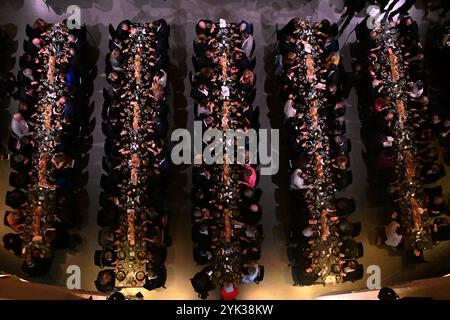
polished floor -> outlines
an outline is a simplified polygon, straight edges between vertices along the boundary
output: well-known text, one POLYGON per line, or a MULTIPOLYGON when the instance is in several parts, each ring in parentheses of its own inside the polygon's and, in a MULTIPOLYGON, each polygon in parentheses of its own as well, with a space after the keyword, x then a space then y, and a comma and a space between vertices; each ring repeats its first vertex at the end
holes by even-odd
MULTIPOLYGON (((0 4, 0 25, 6 25, 18 43, 17 60, 22 51, 21 44, 25 35, 25 25, 40 17, 52 23, 67 18, 66 7, 75 3, 81 7, 81 19, 88 29, 91 43, 100 50, 95 90, 92 99, 96 105, 97 126, 94 132, 94 145, 90 153, 87 211, 79 230, 74 230, 83 237, 83 243, 76 252, 58 251, 49 277, 32 280, 64 286, 66 281, 66 268, 70 265, 79 265, 82 272, 82 289, 95 290, 94 281, 99 270, 93 263, 94 250, 98 249, 97 240, 98 227, 96 223, 104 137, 100 128, 102 97, 101 90, 105 86, 104 61, 108 48, 108 24, 117 25, 123 18, 138 21, 151 21, 158 18, 165 18, 171 25, 171 84, 172 128, 193 128, 193 101, 188 97, 190 88, 187 73, 192 67, 190 61, 195 22, 201 18, 224 19, 238 21, 244 19, 254 23, 254 36, 256 43, 257 96, 255 104, 260 106, 262 128, 278 127, 281 110, 274 91, 273 79, 270 75, 272 68, 276 25, 282 26, 295 16, 304 17, 311 15, 316 20, 326 18, 338 21, 343 0, 288 1, 284 0, 231 0, 218 2, 214 0, 99 0, 95 1, 79 0, 2 0, 0 4)), ((389 285, 419 278, 428 277, 450 269, 450 243, 443 243, 426 253, 426 264, 406 265, 402 255, 378 248, 373 244, 372 237, 374 229, 384 224, 382 208, 369 200, 366 167, 361 157, 360 124, 356 107, 356 96, 353 91, 348 101, 350 106, 346 115, 348 136, 354 141, 351 159, 354 181, 344 194, 356 199, 357 210, 350 219, 362 222, 362 232, 357 240, 363 241, 366 255, 359 261, 365 266, 380 265, 382 285, 389 285)), ((273 177, 263 176, 259 185, 264 191, 261 201, 264 213, 262 222, 265 236, 260 263, 265 264, 265 280, 258 285, 252 284, 241 287, 240 299, 308 299, 327 294, 365 289, 367 275, 360 281, 332 286, 293 287, 286 255, 286 189, 288 181, 287 169, 281 157, 282 166, 278 175, 273 177)), ((161 289, 151 292, 141 291, 149 299, 195 299, 196 295, 191 288, 189 280, 198 270, 192 258, 192 243, 190 239, 189 196, 191 184, 191 171, 189 167, 175 167, 167 205, 172 212, 170 227, 173 243, 169 250, 166 266, 168 270, 167 289, 161 289)), ((0 270, 28 278, 20 270, 21 261, 0 247, 0 270)), ((0 163, 0 213, 5 211, 4 196, 8 189, 9 163, 4 161, 0 163)), ((356 23, 362 19, 362 15, 355 18, 340 39, 343 54, 349 64, 348 44, 355 39, 352 31, 356 23)), ((412 14, 419 22, 422 35, 426 34, 430 20, 422 21, 423 7, 410 10, 412 14)), ((438 182, 443 185, 447 196, 450 191, 450 180, 447 176, 438 182)), ((12 101, 9 111, 14 113, 17 104, 12 101)), ((9 231, 4 226, 0 226, 0 236, 9 231)), ((437 19, 436 14, 431 14, 429 20, 437 19)), ((131 294, 139 291, 132 289, 131 294)))

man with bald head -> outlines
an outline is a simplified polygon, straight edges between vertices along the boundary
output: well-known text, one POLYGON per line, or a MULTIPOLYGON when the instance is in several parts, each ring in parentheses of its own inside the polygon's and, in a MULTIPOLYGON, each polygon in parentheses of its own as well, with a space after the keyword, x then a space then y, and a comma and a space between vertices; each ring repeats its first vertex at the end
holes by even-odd
POLYGON ((12 132, 20 139, 28 135, 29 135, 29 129, 27 121, 24 119, 20 113, 15 113, 12 120, 11 127, 12 132))

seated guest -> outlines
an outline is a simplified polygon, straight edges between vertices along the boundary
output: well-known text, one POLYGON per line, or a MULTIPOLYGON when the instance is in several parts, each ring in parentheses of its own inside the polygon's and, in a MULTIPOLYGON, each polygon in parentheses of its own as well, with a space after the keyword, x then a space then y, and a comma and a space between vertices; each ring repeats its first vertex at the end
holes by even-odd
POLYGON ((205 222, 198 226, 194 226, 193 229, 192 233, 193 241, 197 242, 201 247, 208 247, 210 244, 212 240, 212 233, 210 227, 207 223, 205 223, 205 222))
POLYGON ((302 261, 296 260, 296 262, 292 268, 292 274, 295 284, 300 285, 307 286, 314 285, 319 278, 319 275, 315 274, 313 268, 308 265, 306 265, 306 261, 302 261))
POLYGON ((126 40, 129 36, 132 28, 131 23, 129 20, 123 20, 118 26, 115 32, 116 37, 122 41, 126 40))
POLYGON ((99 238, 99 243, 105 251, 107 249, 112 249, 114 246, 115 239, 115 235, 112 229, 107 227, 105 227, 100 231, 99 238))
POLYGON ((22 240, 19 234, 12 233, 8 233, 3 236, 3 238, 4 248, 7 250, 11 250, 14 254, 15 255, 20 257, 21 255, 22 244, 22 240))
POLYGON ((29 135, 30 134, 29 129, 27 122, 22 116, 20 113, 15 113, 12 120, 11 125, 11 129, 12 131, 19 139, 29 135))
POLYGON ((37 56, 39 51, 44 45, 44 40, 43 40, 39 38, 33 38, 31 42, 28 42, 28 46, 25 48, 26 52, 33 56, 37 56))
POLYGON ((145 278, 144 288, 150 291, 153 290, 157 289, 162 287, 165 288, 165 284, 167 277, 167 272, 164 266, 162 265, 158 265, 160 266, 152 266, 148 268, 147 273, 146 280, 145 278))
POLYGON ((166 251, 166 247, 150 243, 147 243, 147 257, 148 263, 152 264, 153 265, 160 265, 164 263, 166 258, 167 253, 166 251))
POLYGON ((26 174, 30 171, 32 164, 31 160, 27 157, 21 154, 17 153, 15 153, 11 158, 10 164, 12 169, 17 171, 19 173, 26 174))
POLYGON ((441 241, 445 241, 450 239, 450 217, 449 217, 445 215, 441 215, 432 219, 431 223, 432 227, 431 234, 432 239, 436 242, 441 241))
POLYGON ((103 270, 98 273, 98 275, 97 279, 95 282, 96 288, 101 292, 108 292, 114 290, 115 286, 115 272, 112 270, 103 270))
POLYGON ((299 169, 296 169, 291 175, 291 183, 290 188, 293 189, 312 189, 313 187, 313 185, 311 185, 305 184, 305 179, 307 179, 309 177, 299 169))
POLYGON ((104 250, 101 259, 102 266, 105 266, 110 267, 115 265, 117 260, 117 255, 115 251, 111 250, 104 250))
POLYGON ((423 183, 428 184, 433 183, 437 181, 441 178, 445 176, 445 171, 444 166, 440 163, 435 163, 432 163, 424 165, 422 169, 423 183))
POLYGON ((255 263, 256 264, 244 264, 243 267, 244 271, 242 281, 244 283, 250 283, 252 282, 258 277, 260 268, 259 269, 259 265, 255 263))
POLYGON ((256 170, 251 166, 245 166, 244 175, 244 182, 240 182, 243 183, 244 183, 251 188, 254 188, 256 184, 257 176, 256 170))
POLYGON ((208 298, 209 292, 210 291, 214 290, 215 286, 213 282, 211 277, 213 273, 211 267, 205 267, 204 269, 199 272, 195 274, 191 281, 192 286, 194 289, 198 294, 199 298, 204 299, 208 298))
POLYGON ((18 189, 15 189, 12 191, 7 192, 6 199, 5 203, 9 206, 15 209, 24 206, 27 202, 27 198, 24 192, 18 189))
POLYGON ((10 185, 15 188, 26 189, 28 189, 31 185, 31 178, 28 174, 21 172, 12 172, 10 175, 10 185))
POLYGON ((239 291, 237 287, 231 282, 225 282, 223 285, 223 286, 220 291, 220 295, 222 300, 236 300, 236 298, 239 293, 239 291))
POLYGON ((247 224, 255 225, 261 220, 262 214, 262 209, 259 205, 255 203, 256 204, 252 204, 246 209, 242 210, 243 215, 243 219, 242 221, 247 224))
POLYGON ((26 212, 23 210, 19 209, 15 209, 11 212, 7 212, 5 215, 5 218, 7 225, 13 229, 14 231, 19 232, 22 230, 25 225, 24 222, 25 222, 26 212))
POLYGON ((49 269, 50 265, 50 260, 42 257, 40 251, 38 250, 34 250, 33 252, 26 255, 25 260, 22 265, 22 270, 30 276, 33 277, 38 277, 46 275, 49 269))
POLYGON ((348 260, 343 263, 345 264, 341 265, 341 266, 343 273, 344 281, 352 281, 361 280, 364 275, 364 271, 361 264, 354 260, 348 260))
POLYGON ((211 252, 204 248, 196 247, 193 250, 193 252, 194 260, 197 264, 202 265, 206 264, 212 261, 213 256, 212 256, 211 252))
POLYGON ((337 155, 338 154, 347 154, 349 151, 349 147, 347 139, 340 135, 334 137, 331 146, 333 154, 337 155))
POLYGON ((344 198, 340 198, 335 201, 336 213, 339 216, 343 216, 348 215, 354 212, 355 208, 355 203, 354 199, 344 198))
POLYGON ((385 234, 387 239, 385 240, 385 244, 390 247, 395 248, 401 243, 403 237, 404 231, 404 230, 397 221, 393 221, 385 227, 385 234))

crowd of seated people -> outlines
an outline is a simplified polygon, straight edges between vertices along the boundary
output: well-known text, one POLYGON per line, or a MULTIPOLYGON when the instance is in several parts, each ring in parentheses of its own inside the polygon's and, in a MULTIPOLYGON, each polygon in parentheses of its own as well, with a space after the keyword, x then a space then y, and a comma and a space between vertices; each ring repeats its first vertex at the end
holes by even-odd
MULTIPOLYGON (((17 86, 15 76, 11 71, 15 63, 15 59, 11 56, 15 43, 8 33, 6 28, 0 25, 0 110, 2 118, 5 119, 9 112, 6 110, 10 103, 12 98, 17 99, 17 86)), ((0 137, 3 137, 0 141, 0 160, 7 160, 9 156, 7 145, 7 139, 3 139, 9 135, 8 123, 2 123, 0 130, 0 137)))
POLYGON ((362 277, 362 266, 355 260, 363 255, 361 244, 352 239, 359 234, 361 227, 360 223, 351 223, 347 218, 355 209, 354 199, 344 198, 335 199, 335 190, 344 191, 351 183, 350 159, 351 141, 345 137, 346 126, 344 118, 346 106, 343 97, 345 73, 339 53, 339 45, 333 36, 330 22, 326 20, 316 23, 294 18, 278 32, 278 49, 283 72, 280 78, 282 100, 288 137, 289 161, 292 170, 290 180, 291 224, 290 243, 288 254, 292 267, 293 280, 296 285, 311 285, 319 281, 327 281, 333 278, 337 281, 353 281, 362 277), (330 253, 335 259, 331 266, 326 261, 330 253))
POLYGON ((360 116, 363 124, 362 137, 367 149, 365 158, 370 174, 368 178, 376 183, 380 198, 384 203, 387 215, 387 225, 378 238, 378 244, 383 243, 391 248, 404 246, 410 258, 422 260, 424 249, 430 246, 430 242, 449 239, 448 218, 444 218, 448 211, 443 200, 442 188, 434 186, 445 176, 445 169, 439 158, 440 150, 436 138, 443 128, 432 123, 437 120, 433 113, 427 93, 428 83, 425 70, 424 49, 420 42, 418 25, 411 17, 407 16, 373 30, 368 30, 365 25, 358 26, 358 43, 355 48, 356 58, 354 65, 360 70, 362 80, 358 86, 360 116), (440 217, 435 225, 433 217, 440 217))
POLYGON ((168 40, 170 29, 165 20, 161 19, 150 23, 133 23, 127 20, 121 22, 116 29, 110 26, 111 39, 109 44, 111 52, 107 57, 106 73, 109 85, 104 91, 105 100, 102 112, 102 128, 106 137, 105 146, 105 156, 102 162, 106 175, 101 176, 101 186, 103 190, 100 197, 101 210, 98 214, 98 224, 102 227, 98 240, 103 249, 96 251, 95 264, 102 268, 115 266, 115 270, 107 269, 100 271, 96 283, 98 291, 110 291, 117 287, 116 280, 127 281, 119 277, 128 261, 132 261, 133 268, 145 262, 146 267, 142 278, 137 277, 137 282, 126 283, 119 287, 142 286, 150 291, 164 286, 166 279, 166 270, 164 265, 168 240, 166 233, 167 214, 164 209, 165 186, 168 179, 169 164, 167 156, 166 139, 168 128, 167 116, 169 112, 167 100, 168 40), (133 251, 142 251, 136 260, 128 260, 133 251))
POLYGON ((75 176, 80 175, 83 168, 77 164, 83 159, 83 152, 78 146, 83 142, 82 130, 84 123, 80 117, 84 107, 84 100, 79 97, 83 94, 81 79, 88 71, 89 62, 83 60, 89 48, 85 38, 86 32, 84 28, 71 30, 63 23, 50 24, 38 18, 32 27, 27 25, 27 35, 30 39, 24 41, 24 54, 20 60, 20 70, 17 77, 19 108, 12 116, 11 129, 12 133, 9 142, 11 172, 9 182, 14 189, 6 193, 6 205, 13 209, 6 212, 3 222, 15 232, 4 235, 3 239, 5 248, 24 258, 23 270, 31 276, 40 276, 45 274, 49 268, 53 249, 64 248, 74 248, 81 240, 79 236, 69 234, 68 230, 76 225, 78 221, 76 199, 78 185, 75 176))
MULTIPOLYGON (((262 192, 257 188, 258 175, 256 161, 252 161, 250 152, 246 149, 244 162, 231 164, 201 163, 193 166, 192 215, 192 237, 196 245, 193 251, 194 260, 200 265, 207 265, 191 279, 193 287, 202 299, 207 298, 209 291, 220 285, 222 299, 231 300, 237 298, 239 284, 262 281, 264 273, 263 266, 258 264, 261 252, 262 227, 258 224, 261 218, 262 210, 258 202, 262 192)), ((191 77, 192 88, 191 95, 195 101, 194 109, 196 121, 201 121, 203 133, 217 128, 222 133, 227 129, 241 129, 245 132, 259 127, 258 116, 258 109, 252 106, 255 95, 255 83, 253 50, 254 45, 252 24, 243 21, 239 23, 214 22, 207 20, 201 20, 197 23, 193 62, 196 71, 191 77)), ((203 139, 203 148, 205 151, 211 141, 203 139)))

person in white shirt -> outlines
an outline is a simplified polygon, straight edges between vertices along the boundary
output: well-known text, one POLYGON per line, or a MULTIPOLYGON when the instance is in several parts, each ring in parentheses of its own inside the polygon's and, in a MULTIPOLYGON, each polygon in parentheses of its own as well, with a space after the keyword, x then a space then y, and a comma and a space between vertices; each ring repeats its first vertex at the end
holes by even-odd
POLYGON ((242 282, 245 283, 250 283, 254 281, 257 277, 259 273, 259 265, 255 264, 250 264, 252 265, 244 265, 244 268, 247 267, 247 274, 243 276, 242 282))
POLYGON ((418 81, 414 83, 413 83, 412 87, 411 92, 408 92, 411 98, 417 99, 421 97, 424 91, 424 86, 422 82, 423 81, 418 81))
POLYGON ((284 110, 285 118, 286 120, 292 117, 295 117, 297 113, 297 111, 294 106, 294 102, 292 99, 292 95, 290 95, 288 100, 285 102, 284 106, 284 110))
POLYGON ((11 128, 14 134, 20 139, 24 137, 25 136, 29 135, 29 128, 27 122, 22 116, 20 113, 15 113, 13 116, 12 122, 11 124, 11 128))
POLYGON ((310 189, 314 186, 310 185, 306 185, 304 180, 307 176, 299 169, 296 169, 291 175, 290 184, 290 188, 293 189, 310 189))
POLYGON ((314 233, 314 232, 310 226, 307 227, 302 230, 302 235, 306 238, 310 238, 314 233))
POLYGON ((167 73, 162 69, 160 69, 157 75, 156 74, 154 78, 161 86, 166 87, 167 85, 167 73))
POLYGON ((387 239, 385 242, 386 245, 395 248, 399 245, 402 240, 403 234, 403 229, 398 222, 394 220, 389 224, 385 227, 385 232, 387 239))
POLYGON ((247 33, 243 32, 241 36, 245 39, 244 40, 242 44, 242 51, 245 52, 246 55, 249 60, 251 60, 252 56, 253 44, 254 41, 253 36, 247 33))

